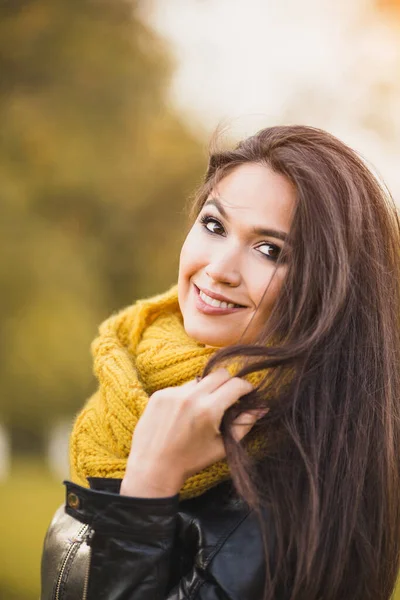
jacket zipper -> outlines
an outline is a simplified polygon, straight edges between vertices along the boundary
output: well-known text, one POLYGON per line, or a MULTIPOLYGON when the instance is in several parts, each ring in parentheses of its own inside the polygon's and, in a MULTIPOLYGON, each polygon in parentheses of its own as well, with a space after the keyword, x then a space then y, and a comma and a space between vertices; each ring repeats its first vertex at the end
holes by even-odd
MULTIPOLYGON (((87 600, 87 593, 88 589, 89 575, 91 559, 92 549, 91 545, 89 545, 89 549, 87 565, 84 580, 82 599, 83 600, 87 600)), ((92 539, 93 535, 93 531, 91 531, 86 534, 86 539, 90 541, 92 539)))
MULTIPOLYGON (((89 527, 89 526, 85 524, 80 528, 76 537, 71 544, 69 548, 63 561, 57 581, 56 587, 55 589, 54 600, 60 600, 60 593, 61 585, 64 573, 68 564, 70 558, 76 545, 82 542, 89 527)), ((85 595, 85 589, 84 592, 85 595)))

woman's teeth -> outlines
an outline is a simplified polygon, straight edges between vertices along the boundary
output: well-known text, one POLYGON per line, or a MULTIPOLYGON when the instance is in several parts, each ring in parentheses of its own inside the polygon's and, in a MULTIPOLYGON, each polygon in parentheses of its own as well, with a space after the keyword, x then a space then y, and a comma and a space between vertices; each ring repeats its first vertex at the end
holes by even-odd
POLYGON ((235 304, 217 300, 212 298, 207 295, 202 291, 200 291, 199 294, 202 300, 208 305, 216 307, 225 308, 233 308, 239 306, 235 304))

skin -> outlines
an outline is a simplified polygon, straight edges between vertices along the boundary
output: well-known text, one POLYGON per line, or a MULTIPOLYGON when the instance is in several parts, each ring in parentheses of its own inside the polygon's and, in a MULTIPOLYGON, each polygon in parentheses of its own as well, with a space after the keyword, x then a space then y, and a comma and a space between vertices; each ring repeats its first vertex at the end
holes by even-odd
MULTIPOLYGON (((238 167, 222 179, 210 195, 186 238, 181 251, 178 282, 178 296, 186 333, 201 344, 217 347, 222 347, 240 342, 247 343, 254 341, 274 305, 287 271, 287 265, 273 260, 284 246, 282 238, 289 233, 295 204, 295 189, 285 177, 260 164, 248 163, 238 167), (199 289, 217 293, 242 307, 227 314, 208 314, 197 298, 199 289), (254 231, 255 227, 270 230, 268 234, 254 231)), ((225 369, 219 369, 198 382, 195 380, 181 386, 157 391, 151 397, 135 430, 125 476, 121 486, 121 494, 139 497, 154 497, 171 496, 177 494, 187 478, 225 456, 224 445, 219 429, 224 412, 242 396, 251 391, 252 387, 246 380, 231 376, 225 369)), ((239 415, 233 425, 233 435, 239 441, 248 433, 254 424, 265 412, 253 411, 239 415)))
POLYGON ((178 296, 186 333, 196 340, 210 346, 223 347, 239 342, 247 343, 252 341, 266 320, 278 294, 287 270, 286 264, 277 265, 273 258, 284 245, 282 240, 272 235, 254 234, 253 227, 260 227, 287 234, 290 228, 295 198, 294 188, 285 177, 270 170, 267 166, 251 163, 241 165, 219 182, 218 187, 210 195, 185 241, 181 250, 178 283, 178 296), (234 303, 245 305, 244 309, 230 315, 216 316, 205 315, 196 309, 196 295, 194 286, 224 295, 234 303), (218 220, 201 223, 201 217, 208 216, 218 220), (220 208, 208 203, 216 199, 220 208), (226 211, 226 217, 222 216, 220 210, 226 211))

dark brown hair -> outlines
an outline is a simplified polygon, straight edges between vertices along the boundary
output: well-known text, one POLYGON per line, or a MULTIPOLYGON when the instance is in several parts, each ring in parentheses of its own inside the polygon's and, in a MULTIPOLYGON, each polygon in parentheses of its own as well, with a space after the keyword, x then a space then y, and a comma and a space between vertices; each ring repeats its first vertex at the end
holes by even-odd
MULTIPOLYGON (((247 364, 238 375, 266 368, 272 373, 261 386, 226 413, 222 425, 228 460, 237 490, 261 516, 263 506, 269 509, 274 525, 275 549, 272 557, 267 555, 266 600, 283 597, 292 600, 389 600, 398 574, 400 543, 400 240, 398 214, 389 194, 354 151, 328 133, 305 125, 267 128, 240 143, 233 151, 212 152, 204 184, 195 199, 194 214, 198 214, 215 183, 241 164, 252 162, 262 164, 287 177, 295 187, 297 199, 294 218, 289 237, 288 273, 275 307, 254 345, 240 344, 219 350, 208 363, 205 373, 235 355, 246 358, 247 364), (268 454, 255 465, 247 454, 243 444, 234 443, 229 427, 239 410, 267 406, 270 410, 249 435, 263 435, 268 442, 268 454)), ((264 528, 264 540, 273 534, 264 528)))

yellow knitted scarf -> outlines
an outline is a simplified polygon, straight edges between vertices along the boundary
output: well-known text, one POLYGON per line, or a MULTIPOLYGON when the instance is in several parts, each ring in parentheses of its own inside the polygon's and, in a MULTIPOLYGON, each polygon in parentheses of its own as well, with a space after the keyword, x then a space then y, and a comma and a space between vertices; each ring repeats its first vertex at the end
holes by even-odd
MULTIPOLYGON (((216 350, 198 343, 186 334, 178 303, 176 285, 167 292, 149 299, 140 301, 108 319, 100 326, 99 335, 93 342, 94 370, 99 382, 99 389, 88 401, 75 420, 70 442, 71 479, 87 487, 87 477, 123 478, 130 449, 133 432, 151 394, 166 387, 179 386, 201 374, 208 360, 216 350)), ((181 499, 197 496, 230 476, 226 461, 222 460, 210 466, 187 480, 180 492, 181 499)), ((263 442, 252 440, 249 450, 253 454, 262 451, 263 442)))

